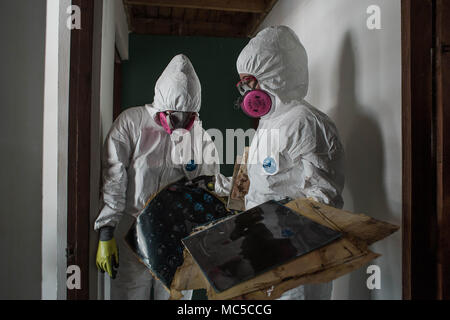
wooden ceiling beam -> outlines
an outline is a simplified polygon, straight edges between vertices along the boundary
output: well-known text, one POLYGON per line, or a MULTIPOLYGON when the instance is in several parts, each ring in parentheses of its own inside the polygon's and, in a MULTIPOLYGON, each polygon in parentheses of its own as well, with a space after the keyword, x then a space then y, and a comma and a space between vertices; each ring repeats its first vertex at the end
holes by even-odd
POLYGON ((240 12, 263 13, 267 11, 267 5, 265 0, 124 0, 126 5, 137 5, 150 6, 167 7, 180 8, 201 9, 208 10, 229 11, 240 12))
POLYGON ((240 26, 220 23, 197 21, 186 21, 178 19, 133 19, 132 28, 133 32, 140 34, 167 35, 186 36, 201 36, 224 37, 246 37, 246 30, 240 26))
POLYGON ((272 10, 275 5, 277 4, 278 0, 269 0, 266 6, 265 12, 260 15, 254 17, 254 21, 251 21, 249 24, 248 36, 253 38, 256 34, 260 26, 265 19, 272 10))

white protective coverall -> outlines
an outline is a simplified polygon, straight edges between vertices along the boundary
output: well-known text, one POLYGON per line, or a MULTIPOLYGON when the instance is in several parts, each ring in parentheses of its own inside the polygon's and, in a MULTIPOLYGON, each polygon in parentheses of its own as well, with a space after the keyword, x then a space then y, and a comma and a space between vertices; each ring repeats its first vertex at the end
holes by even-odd
MULTIPOLYGON (((119 250, 119 265, 117 278, 111 281, 111 298, 122 300, 148 300, 153 285, 156 300, 168 299, 169 295, 160 282, 153 279, 149 271, 134 255, 124 241, 124 237, 152 194, 169 184, 175 182, 184 177, 191 179, 204 175, 212 176, 219 173, 219 161, 215 146, 208 134, 204 131, 198 119, 190 132, 191 138, 182 141, 190 141, 191 153, 187 152, 188 147, 178 142, 189 133, 185 130, 177 130, 170 136, 159 123, 158 113, 165 111, 199 112, 201 105, 201 84, 189 59, 183 55, 178 55, 170 63, 157 82, 153 104, 126 110, 114 123, 107 137, 104 149, 102 162, 103 170, 103 206, 95 224, 96 231, 105 226, 117 227, 115 234, 119 250), (211 155, 210 159, 203 159, 203 153, 211 155)), ((184 298, 190 299, 193 292, 188 292, 184 298)))
MULTIPOLYGON (((273 104, 270 113, 261 118, 257 132, 250 148, 248 171, 251 186, 245 200, 247 210, 271 200, 281 200, 289 197, 294 199, 303 198, 311 198, 319 202, 339 208, 343 207, 342 193, 344 185, 343 161, 344 151, 335 126, 329 117, 312 106, 304 100, 308 90, 309 78, 307 53, 296 34, 289 27, 279 26, 264 29, 244 48, 237 61, 238 74, 247 74, 253 76, 258 80, 260 87, 271 95, 273 104), (265 141, 275 141, 271 144, 265 143, 265 141)), ((311 285, 303 286, 285 293, 281 300, 322 300, 331 299, 332 283, 321 285, 311 285)), ((228 186, 221 177, 218 186, 228 186)))

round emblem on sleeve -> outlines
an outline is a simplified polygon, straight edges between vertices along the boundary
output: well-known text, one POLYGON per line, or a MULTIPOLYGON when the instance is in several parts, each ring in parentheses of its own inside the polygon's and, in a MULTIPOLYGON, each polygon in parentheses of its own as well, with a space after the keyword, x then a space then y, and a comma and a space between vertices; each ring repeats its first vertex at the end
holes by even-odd
POLYGON ((266 173, 271 174, 275 174, 277 171, 277 166, 276 162, 273 158, 269 157, 270 158, 265 159, 263 163, 263 168, 266 173))
POLYGON ((186 165, 186 169, 188 172, 192 172, 196 170, 198 167, 198 165, 194 163, 196 162, 193 160, 188 164, 186 165))

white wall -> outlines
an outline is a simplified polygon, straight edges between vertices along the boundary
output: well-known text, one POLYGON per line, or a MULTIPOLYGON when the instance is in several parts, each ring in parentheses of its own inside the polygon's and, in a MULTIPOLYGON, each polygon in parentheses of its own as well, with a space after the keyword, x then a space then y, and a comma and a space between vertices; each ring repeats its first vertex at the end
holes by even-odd
POLYGON ((0 51, 0 95, 1 99, 0 134, 0 203, 0 299, 41 299, 41 293, 42 181, 42 157, 44 86, 44 71, 46 20, 46 0, 16 0, 14 1, 0 1, 0 37, 2 44, 0 51))
MULTIPOLYGON (((338 126, 347 154, 347 179, 345 193, 345 209, 355 212, 365 213, 375 218, 401 225, 402 156, 401 151, 401 21, 400 0, 280 0, 271 13, 264 22, 262 27, 273 25, 287 25, 296 31, 308 51, 310 71, 310 88, 307 100, 318 108, 331 116, 338 126), (382 30, 368 30, 366 22, 369 16, 366 11, 370 5, 378 5, 381 9, 382 30)), ((361 270, 335 281, 334 299, 400 299, 402 295, 402 264, 401 233, 397 234, 373 246, 374 251, 384 255, 372 263, 381 266, 382 278, 382 289, 370 292, 367 288, 365 270, 361 270)))
POLYGON ((42 299, 53 300, 66 298, 66 270, 67 260, 65 254, 65 250, 67 242, 67 181, 68 149, 68 126, 69 92, 70 48, 70 30, 65 26, 68 17, 67 10, 72 0, 47 0, 47 6, 46 46, 45 69, 44 122, 43 149, 43 178, 42 185, 43 191, 42 246, 42 299))

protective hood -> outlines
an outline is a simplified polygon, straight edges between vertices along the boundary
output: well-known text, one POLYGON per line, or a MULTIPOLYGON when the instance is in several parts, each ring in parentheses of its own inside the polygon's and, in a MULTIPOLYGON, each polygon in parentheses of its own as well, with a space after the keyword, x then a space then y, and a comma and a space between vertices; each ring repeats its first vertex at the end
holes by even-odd
POLYGON ((194 112, 199 112, 201 107, 201 84, 192 64, 186 56, 181 54, 174 57, 156 83, 153 107, 158 111, 162 112, 167 111, 194 112))
MULTIPOLYGON (((293 30, 285 26, 268 27, 263 30, 254 38, 249 43, 243 50, 240 55, 237 62, 237 69, 240 74, 246 74, 253 75, 259 82, 262 89, 272 94, 283 104, 288 104, 293 101, 302 101, 307 94, 309 81, 308 62, 306 50, 293 30)), ((275 108, 281 107, 276 103, 275 108)))

